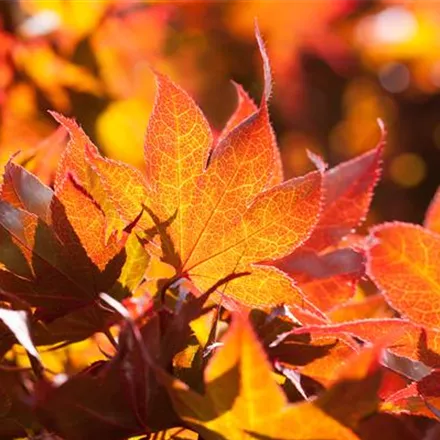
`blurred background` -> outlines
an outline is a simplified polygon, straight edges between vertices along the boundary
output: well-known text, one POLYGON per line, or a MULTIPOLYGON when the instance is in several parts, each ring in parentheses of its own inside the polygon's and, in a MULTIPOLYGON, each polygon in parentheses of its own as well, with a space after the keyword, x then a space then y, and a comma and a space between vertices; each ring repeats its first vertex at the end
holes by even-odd
POLYGON ((119 0, 82 1, 66 0, 1 0, 0 6, 0 166, 18 149, 21 161, 50 184, 60 153, 66 144, 66 136, 47 112, 49 108, 76 118, 99 148, 110 157, 143 167, 143 137, 154 100, 155 88, 150 66, 169 75, 192 95, 205 113, 215 131, 219 131, 237 104, 231 79, 243 85, 255 100, 259 100, 262 90, 262 67, 254 35, 254 17, 258 19, 273 67, 274 87, 270 110, 282 157, 286 177, 300 175, 312 168, 305 153, 307 148, 321 155, 332 166, 373 148, 380 137, 376 118, 382 118, 388 128, 388 142, 385 155, 383 178, 377 190, 369 223, 387 220, 422 222, 425 210, 440 181, 440 3, 431 0, 403 1, 308 0, 136 2, 119 0))

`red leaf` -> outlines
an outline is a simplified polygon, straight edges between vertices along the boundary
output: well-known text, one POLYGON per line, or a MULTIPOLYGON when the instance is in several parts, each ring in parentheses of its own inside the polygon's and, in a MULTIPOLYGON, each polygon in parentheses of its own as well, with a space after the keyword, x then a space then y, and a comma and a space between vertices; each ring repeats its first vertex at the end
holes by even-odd
POLYGON ((350 249, 338 249, 327 254, 321 255, 311 251, 307 252, 298 251, 276 262, 276 266, 285 272, 296 281, 308 300, 320 309, 326 312, 346 302, 354 295, 357 284, 364 272, 364 259, 362 255, 350 249))
MULTIPOLYGON (((69 131, 70 140, 58 167, 55 183, 55 190, 65 179, 67 174, 72 173, 85 190, 98 202, 105 213, 108 220, 108 229, 106 236, 114 230, 121 230, 136 218, 142 210, 142 204, 148 204, 147 195, 145 187, 145 180, 139 171, 129 165, 101 157, 96 147, 80 127, 72 120, 52 111, 53 117, 69 131)), ((151 220, 144 215, 140 226, 147 228, 152 226, 151 220)))
POLYGON ((304 246, 307 249, 319 251, 338 243, 340 239, 348 234, 364 220, 370 205, 374 188, 380 176, 381 158, 385 143, 385 132, 383 131, 377 147, 363 155, 341 164, 325 172, 323 181, 324 203, 320 219, 312 235, 304 246))
POLYGON ((398 414, 409 414, 423 416, 439 420, 440 414, 438 410, 440 407, 440 390, 439 386, 440 372, 434 371, 417 382, 413 382, 406 387, 389 396, 382 406, 382 410, 398 414))
POLYGON ((387 348, 393 353, 399 356, 407 357, 413 360, 421 361, 427 365, 435 367, 440 366, 440 332, 430 329, 426 329, 411 322, 399 319, 367 319, 369 320, 352 321, 340 324, 302 327, 293 331, 294 334, 299 334, 310 333, 314 335, 330 335, 334 336, 343 335, 347 335, 354 336, 362 340, 373 343, 382 339, 387 336, 387 348))

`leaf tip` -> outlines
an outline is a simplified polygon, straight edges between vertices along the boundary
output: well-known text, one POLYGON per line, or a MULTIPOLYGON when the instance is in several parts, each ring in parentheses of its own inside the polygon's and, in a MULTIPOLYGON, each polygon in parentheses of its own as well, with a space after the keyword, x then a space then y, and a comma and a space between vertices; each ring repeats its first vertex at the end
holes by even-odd
POLYGON ((261 33, 259 27, 257 18, 256 17, 254 22, 255 30, 255 35, 259 49, 261 57, 262 57, 264 74, 264 91, 262 99, 262 103, 268 101, 272 93, 272 76, 270 62, 261 33))
POLYGON ((306 149, 307 156, 316 167, 318 171, 322 174, 325 172, 328 167, 328 165, 323 159, 320 155, 314 153, 308 149, 306 149))
POLYGON ((67 120, 69 120, 69 118, 58 112, 53 110, 47 110, 48 112, 59 124, 64 125, 67 120))
POLYGON ((388 133, 384 122, 381 118, 377 118, 377 123, 379 127, 380 131, 380 137, 379 141, 378 146, 381 149, 385 146, 388 133))

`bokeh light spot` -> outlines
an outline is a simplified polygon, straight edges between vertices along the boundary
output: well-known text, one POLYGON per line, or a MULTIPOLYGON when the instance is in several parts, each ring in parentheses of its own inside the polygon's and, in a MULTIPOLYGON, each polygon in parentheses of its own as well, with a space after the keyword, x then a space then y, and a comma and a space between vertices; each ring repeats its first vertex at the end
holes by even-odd
POLYGON ((376 15, 374 22, 373 34, 378 41, 390 44, 404 42, 409 40, 414 37, 418 29, 418 23, 414 16, 410 11, 403 7, 396 6, 387 8, 376 15))
POLYGON ((404 153, 394 158, 389 169, 391 179, 400 186, 407 187, 414 187, 420 184, 426 176, 426 165, 423 159, 418 155, 414 153, 404 153))
POLYGON ((404 64, 400 63, 396 63, 392 62, 384 65, 379 71, 379 80, 383 88, 388 91, 392 93, 397 93, 402 92, 407 89, 410 83, 410 73, 408 69, 404 64))
POLYGON ((21 33, 25 36, 30 37, 35 37, 45 35, 50 33, 56 30, 60 27, 61 23, 61 18, 55 11, 49 10, 43 10, 25 20, 19 29, 21 33))

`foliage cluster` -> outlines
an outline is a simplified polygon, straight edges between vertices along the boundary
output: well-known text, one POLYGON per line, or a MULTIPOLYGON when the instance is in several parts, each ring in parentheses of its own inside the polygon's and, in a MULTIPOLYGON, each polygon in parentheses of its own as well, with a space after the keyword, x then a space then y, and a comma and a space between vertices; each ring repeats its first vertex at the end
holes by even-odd
POLYGON ((204 115, 187 93, 165 76, 156 72, 157 96, 145 139, 145 172, 103 156, 75 121, 53 112, 53 116, 69 133, 70 141, 60 161, 52 189, 12 158, 6 166, 1 189, 0 214, 0 355, 0 438, 88 439, 92 438, 237 439, 333 440, 370 439, 387 432, 387 438, 417 439, 429 431, 438 434, 439 399, 440 313, 440 195, 432 201, 424 226, 393 222, 373 227, 366 236, 356 232, 368 211, 380 173, 386 133, 380 122, 381 135, 377 146, 361 156, 330 169, 319 156, 309 153, 316 170, 297 178, 285 180, 267 108, 272 86, 269 60, 257 30, 257 38, 264 66, 265 87, 258 107, 237 84, 238 106, 221 133, 213 134, 204 115), (100 359, 81 368, 69 356, 79 352, 84 359, 92 346, 100 350, 100 359), (60 369, 53 372, 48 356, 58 356, 60 369), (29 359, 29 366, 25 365, 16 346, 20 344, 29 359))

